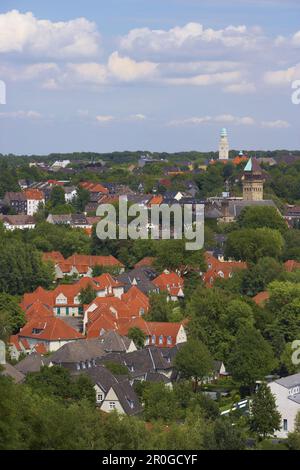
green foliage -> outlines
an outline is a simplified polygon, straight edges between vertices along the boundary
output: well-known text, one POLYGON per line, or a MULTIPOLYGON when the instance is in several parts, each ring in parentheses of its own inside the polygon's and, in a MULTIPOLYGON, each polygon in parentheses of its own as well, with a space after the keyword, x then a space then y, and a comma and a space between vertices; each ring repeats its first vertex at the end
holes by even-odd
POLYGON ((30 245, 17 239, 4 238, 3 243, 0 244, 0 264, 1 268, 0 279, 0 292, 4 292, 13 295, 18 295, 32 291, 39 286, 49 288, 53 281, 53 268, 48 264, 42 262, 40 253, 30 245))
POLYGON ((24 326, 25 322, 25 315, 19 305, 19 298, 4 293, 0 294, 0 339, 4 340, 8 339, 10 335, 15 334, 24 326))
POLYGON ((213 363, 212 358, 209 351, 205 345, 198 340, 193 339, 189 339, 180 349, 175 358, 175 367, 180 373, 183 378, 193 379, 195 386, 196 391, 198 383, 211 374, 213 370, 213 363))
POLYGON ((173 302, 167 302, 167 296, 166 292, 161 292, 159 293, 151 293, 149 297, 150 301, 150 305, 149 310, 146 317, 147 321, 162 322, 168 322, 172 314, 173 302))
POLYGON ((296 417, 294 432, 288 434, 288 446, 290 450, 300 450, 300 413, 299 411, 296 417))
POLYGON ((43 396, 55 397, 61 399, 69 401, 78 401, 84 399, 88 400, 91 404, 95 404, 95 392, 93 385, 88 376, 81 376, 73 378, 68 370, 59 366, 48 367, 44 366, 39 372, 30 373, 26 375, 26 384, 33 388, 36 393, 40 394, 43 396))
POLYGON ((270 389, 265 383, 262 383, 253 398, 251 406, 250 426, 251 430, 257 433, 261 437, 265 438, 270 435, 273 435, 275 431, 279 431, 281 427, 281 416, 277 409, 275 398, 270 389))
POLYGON ((265 206, 250 206, 244 208, 238 218, 237 222, 241 229, 250 229, 264 228, 264 227, 272 229, 278 230, 282 233, 287 232, 287 226, 282 216, 275 207, 265 206))
POLYGON ((104 365, 112 374, 117 375, 124 376, 128 376, 129 374, 128 368, 125 365, 117 363, 118 362, 109 361, 105 361, 104 365))
POLYGON ((129 329, 127 336, 129 338, 133 341, 135 345, 138 349, 142 349, 143 348, 145 343, 146 337, 145 333, 140 329, 137 327, 133 327, 129 329))
POLYGON ((56 206, 61 206, 65 204, 65 193, 64 189, 60 186, 55 186, 52 190, 50 198, 50 203, 53 208, 58 207, 56 206))
POLYGON ((264 339, 259 331, 253 328, 248 328, 247 330, 241 329, 237 334, 233 348, 228 361, 227 367, 231 372, 233 377, 240 385, 251 388, 257 380, 262 380, 266 375, 271 373, 276 368, 276 361, 270 344, 264 339))
POLYGON ((94 300, 96 296, 96 292, 90 283, 89 285, 88 283, 87 287, 83 288, 80 292, 79 297, 80 304, 84 305, 88 305, 89 304, 94 300))
POLYGON ((142 399, 145 405, 144 412, 145 419, 148 421, 155 420, 161 420, 165 422, 171 422, 176 415, 177 409, 175 397, 172 391, 162 383, 147 383, 144 389, 142 399))
POLYGON ((226 242, 225 255, 228 258, 256 263, 260 258, 265 257, 279 258, 282 254, 284 245, 284 241, 282 236, 279 231, 267 228, 259 228, 257 229, 243 229, 234 231, 229 234, 226 242))

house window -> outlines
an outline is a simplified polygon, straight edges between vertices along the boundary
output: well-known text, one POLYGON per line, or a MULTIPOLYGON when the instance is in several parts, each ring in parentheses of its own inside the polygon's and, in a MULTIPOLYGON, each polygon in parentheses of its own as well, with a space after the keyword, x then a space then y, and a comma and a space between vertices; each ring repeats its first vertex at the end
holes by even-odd
POLYGON ((167 338, 167 344, 170 345, 172 344, 172 338, 173 337, 169 336, 167 338))
POLYGON ((163 337, 161 334, 159 337, 159 344, 163 344, 163 337))
POLYGON ((79 370, 81 369, 79 368, 81 368, 79 363, 76 364, 76 369, 79 370))
POLYGON ((283 421, 283 427, 284 431, 288 431, 288 421, 289 420, 285 419, 283 421))
POLYGON ((116 403, 114 402, 109 402, 109 409, 112 410, 116 409, 116 403))
POLYGON ((144 308, 141 308, 140 311, 140 316, 142 316, 146 313, 145 312, 144 308))
POLYGON ((155 344, 156 340, 156 336, 154 335, 152 335, 152 344, 155 344))
POLYGON ((81 365, 82 367, 82 369, 86 369, 86 365, 83 361, 81 365))
POLYGON ((97 402, 102 402, 104 399, 103 393, 98 393, 97 392, 96 397, 97 402))

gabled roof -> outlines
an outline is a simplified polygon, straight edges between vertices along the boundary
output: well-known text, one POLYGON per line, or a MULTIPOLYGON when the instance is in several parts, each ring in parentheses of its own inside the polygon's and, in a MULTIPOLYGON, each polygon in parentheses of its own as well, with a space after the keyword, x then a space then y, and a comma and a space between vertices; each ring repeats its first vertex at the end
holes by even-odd
POLYGON ((14 382, 19 383, 23 381, 25 377, 17 368, 8 363, 2 365, 3 369, 3 370, 0 371, 0 375, 2 375, 7 376, 12 378, 14 382))
POLYGON ((263 304, 268 300, 269 300, 270 296, 269 292, 265 291, 258 293, 257 295, 253 297, 253 301, 258 305, 262 305, 263 304))
POLYGON ((134 268, 147 267, 153 266, 155 259, 155 257, 152 257, 148 256, 150 257, 145 257, 139 261, 139 262, 135 264, 134 268))
POLYGON ((291 272, 295 270, 300 269, 300 262, 298 262, 294 260, 287 260, 284 264, 285 269, 287 272, 291 272))
POLYGON ((44 194, 38 189, 25 189, 24 192, 24 194, 27 200, 35 200, 40 201, 44 200, 44 194))
POLYGON ((183 287, 184 283, 184 280, 178 274, 174 272, 169 272, 171 273, 163 273, 153 280, 153 282, 159 289, 164 290, 168 290, 173 287, 183 287))
POLYGON ((82 339, 83 337, 80 333, 68 325, 62 320, 54 316, 50 316, 42 320, 34 318, 27 323, 20 331, 18 336, 21 338, 30 338, 38 340, 50 341, 67 340, 73 340, 82 339))
POLYGON ((26 375, 27 374, 33 372, 39 372, 41 368, 41 367, 45 365, 44 360, 41 354, 37 352, 34 352, 28 355, 15 366, 17 370, 26 375))

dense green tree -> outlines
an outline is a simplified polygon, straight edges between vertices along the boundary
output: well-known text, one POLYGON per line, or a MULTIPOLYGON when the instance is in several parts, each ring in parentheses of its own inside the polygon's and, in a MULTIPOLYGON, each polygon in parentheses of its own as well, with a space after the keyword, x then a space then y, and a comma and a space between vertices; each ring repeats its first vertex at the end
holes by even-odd
POLYGON ((202 380, 212 374, 213 368, 213 361, 209 351, 205 345, 198 340, 193 339, 189 339, 180 349, 175 358, 175 367, 180 373, 183 378, 193 379, 194 385, 194 390, 196 391, 199 382, 204 381, 202 380))
POLYGON ((94 288, 93 288, 91 284, 88 284, 85 288, 81 289, 79 296, 79 298, 80 304, 84 305, 88 305, 89 304, 94 300, 96 296, 96 292, 94 288))
POLYGON ((143 348, 145 344, 146 337, 145 333, 139 328, 137 327, 133 327, 129 329, 127 336, 133 341, 135 345, 138 349, 142 349, 143 348))
POLYGON ((257 380, 262 380, 266 375, 271 373, 275 368, 277 364, 270 344, 264 339, 259 331, 253 328, 244 329, 243 327, 237 334, 234 346, 230 355, 227 366, 231 372, 234 379, 240 384, 246 387, 252 388, 257 380))
POLYGON ((1 268, 0 277, 0 291, 13 295, 17 295, 32 291, 39 286, 47 288, 51 286, 54 277, 53 268, 46 263, 42 262, 40 253, 30 245, 16 239, 4 239, 4 243, 0 244, 0 264, 1 268))
POLYGON ((150 299, 149 306, 149 311, 147 314, 147 321, 164 322, 168 322, 171 315, 173 306, 173 302, 167 302, 167 296, 166 292, 161 292, 159 293, 154 293, 150 294, 149 299, 150 299))
POLYGON ((229 258, 256 263, 261 257, 268 257, 279 258, 282 253, 284 245, 284 241, 282 236, 279 231, 267 228, 260 228, 256 229, 243 229, 234 231, 229 234, 226 242, 225 251, 225 256, 229 258))
POLYGON ((256 433, 261 437, 265 438, 270 435, 274 435, 274 431, 279 431, 281 427, 281 416, 277 409, 275 398, 270 389, 264 382, 259 387, 258 391, 254 396, 251 404, 250 427, 256 433))
POLYGON ((15 334, 24 326, 25 322, 25 315, 23 311, 20 307, 18 298, 4 293, 0 294, 0 339, 8 339, 10 335, 15 334))
POLYGON ((283 218, 279 212, 275 207, 267 206, 248 206, 243 209, 237 221, 238 225, 243 229, 252 228, 250 229, 262 228, 266 227, 267 228, 274 229, 278 230, 283 233, 287 230, 287 226, 283 218))
POLYGON ((242 430, 237 426, 233 426, 231 421, 227 418, 221 417, 213 423, 212 431, 208 430, 205 434, 204 439, 204 445, 205 449, 210 450, 244 450, 246 447, 246 441, 245 436, 242 430))
POLYGON ((144 411, 144 415, 146 420, 161 420, 166 422, 170 422, 175 418, 177 411, 176 400, 174 395, 172 391, 162 383, 147 383, 144 389, 143 393, 142 400, 145 406, 144 411))
POLYGON ((58 206, 61 206, 65 204, 65 192, 62 186, 54 186, 54 187, 51 192, 50 201, 51 206, 54 208, 58 206))
POLYGON ((299 412, 296 417, 294 431, 288 435, 288 445, 289 449, 294 450, 300 450, 300 412, 299 412))

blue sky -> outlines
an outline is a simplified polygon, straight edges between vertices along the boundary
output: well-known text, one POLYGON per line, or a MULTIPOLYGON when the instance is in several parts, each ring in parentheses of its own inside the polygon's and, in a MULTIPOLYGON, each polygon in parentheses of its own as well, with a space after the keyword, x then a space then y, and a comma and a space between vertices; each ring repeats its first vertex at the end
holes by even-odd
POLYGON ((293 80, 300 80, 300 2, 296 0, 112 0, 108 1, 84 0, 70 1, 2 0, 0 7, 0 80, 5 82, 7 90, 6 105, 0 105, 0 153, 14 153, 23 154, 77 151, 151 150, 156 151, 213 150, 217 148, 220 129, 227 126, 232 149, 249 149, 300 148, 299 116, 300 107, 291 103, 291 88, 293 80))

